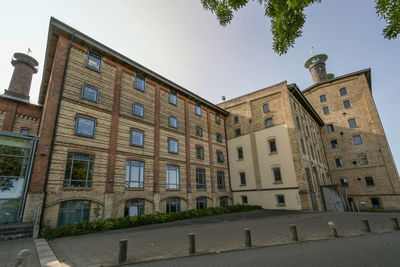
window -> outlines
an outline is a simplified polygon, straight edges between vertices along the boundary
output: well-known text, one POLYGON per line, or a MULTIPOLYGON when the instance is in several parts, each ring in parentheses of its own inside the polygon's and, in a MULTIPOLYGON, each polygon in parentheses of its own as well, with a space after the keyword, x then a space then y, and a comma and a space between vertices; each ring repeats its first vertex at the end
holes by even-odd
POLYGON ((143 189, 144 187, 144 162, 138 161, 128 160, 126 163, 126 174, 125 187, 128 188, 134 188, 143 189))
POLYGON ((93 102, 97 102, 98 100, 98 89, 95 88, 87 85, 83 85, 82 92, 81 98, 82 96, 82 98, 93 102))
POLYGON ((367 176, 369 177, 365 177, 365 182, 367 186, 375 186, 374 180, 373 177, 367 176))
POLYGON ((220 114, 215 114, 215 123, 219 125, 220 125, 221 121, 220 114))
POLYGON ((220 143, 222 143, 222 135, 218 133, 216 135, 216 141, 220 143))
POLYGON ((339 90, 340 96, 342 96, 347 95, 347 91, 346 87, 341 88, 339 90))
POLYGON ((353 141, 355 145, 357 145, 362 144, 362 140, 360 135, 355 135, 357 136, 353 136, 353 141))
POLYGON ((96 120, 94 119, 86 118, 78 115, 77 118, 75 134, 83 136, 92 137, 94 137, 95 132, 96 120))
POLYGON ((358 157, 359 163, 361 166, 368 165, 368 163, 367 156, 365 155, 359 155, 358 157))
POLYGON ((235 130, 235 135, 236 137, 241 136, 241 130, 242 129, 238 128, 236 129, 235 130))
POLYGON ((204 150, 203 146, 197 146, 195 147, 196 151, 196 158, 199 159, 204 159, 204 150))
POLYGON ((307 136, 310 137, 310 134, 308 126, 305 127, 307 136))
POLYGON ((247 196, 241 196, 242 204, 244 205, 248 204, 248 200, 247 196))
POLYGON ((349 119, 348 122, 350 128, 354 128, 357 127, 356 119, 349 119))
POLYGON ((323 112, 325 115, 329 114, 329 108, 327 107, 323 107, 323 112))
POLYGON ((221 197, 220 198, 220 206, 223 207, 228 206, 228 197, 224 196, 223 196, 221 197))
POLYGON ((202 110, 201 105, 197 103, 195 107, 195 114, 199 116, 203 115, 202 114, 202 110))
POLYGON ((334 126, 332 124, 328 124, 327 127, 328 134, 329 133, 334 132, 334 126))
POLYGON ((169 103, 174 104, 172 105, 177 105, 177 93, 172 91, 170 91, 169 96, 169 103))
POLYGON ((216 152, 217 156, 217 162, 219 163, 223 163, 224 161, 224 156, 222 151, 218 151, 216 152))
POLYGON ((279 167, 275 168, 273 168, 274 182, 277 183, 281 183, 282 181, 281 172, 279 167))
POLYGON ((22 129, 21 128, 20 133, 24 135, 29 135, 30 133, 30 131, 26 129, 22 129))
POLYGON ((196 125, 195 128, 196 136, 201 137, 203 137, 203 131, 201 127, 196 125))
POLYGON ((127 217, 132 217, 142 215, 144 214, 144 210, 145 200, 143 199, 138 198, 134 198, 126 201, 125 204, 124 216, 127 217))
POLYGON ((225 181, 224 172, 222 171, 218 171, 217 174, 217 179, 218 189, 223 189, 227 188, 225 186, 225 181))
POLYGON ((173 116, 169 116, 169 127, 178 128, 178 120, 173 116))
POLYGON ((207 198, 205 197, 200 197, 196 199, 196 206, 197 210, 201 210, 207 208, 207 198))
POLYGON ((241 172, 239 173, 240 179, 240 185, 246 185, 246 177, 245 172, 241 172))
POLYGON ((94 161, 94 157, 90 155, 78 153, 68 153, 67 162, 64 179, 64 187, 70 187, 89 188, 92 186, 93 172, 94 161))
POLYGON ((66 225, 74 223, 80 223, 85 221, 89 221, 90 215, 90 201, 84 200, 73 200, 69 201, 61 202, 60 205, 57 225, 66 225))
POLYGON ((140 117, 144 117, 144 106, 143 106, 139 104, 134 104, 133 107, 133 114, 140 117))
POLYGON ((234 124, 237 124, 239 122, 239 118, 238 115, 235 115, 233 118, 234 124))
POLYGON ((178 140, 172 139, 168 139, 168 152, 171 153, 178 154, 179 150, 179 145, 178 140))
POLYGON ((304 155, 306 155, 306 151, 303 139, 300 139, 301 143, 302 151, 304 155))
POLYGON ((179 166, 167 165, 166 172, 168 173, 166 175, 167 179, 167 189, 179 189, 179 166))
POLYGON ((131 136, 130 143, 131 145, 139 147, 143 147, 144 145, 144 132, 139 130, 131 130, 131 136))
POLYGON ((270 111, 269 108, 269 104, 264 104, 263 107, 263 112, 266 113, 270 111))
POLYGON ((180 212, 180 199, 178 198, 168 198, 166 201, 166 213, 179 212, 180 212))
POLYGON ((271 118, 267 118, 265 121, 266 127, 270 127, 273 126, 273 119, 271 118))
POLYGON ((298 117, 296 115, 296 121, 297 127, 301 130, 302 129, 300 121, 298 117))
POLYGON ((344 108, 347 109, 351 108, 351 105, 349 100, 345 100, 344 102, 343 100, 344 108))
POLYGON ((100 72, 101 68, 101 60, 102 62, 101 56, 98 55, 90 51, 88 53, 86 64, 87 67, 96 71, 100 72))
POLYGON ((371 198, 371 203, 373 208, 381 208, 380 199, 378 198, 371 198))
POLYGON ((322 102, 326 102, 327 100, 326 95, 322 95, 321 94, 320 99, 321 104, 322 102))
POLYGON ((311 153, 312 159, 315 159, 315 156, 313 148, 311 144, 310 143, 309 150, 311 153))
POLYGON ((196 171, 196 188, 199 189, 206 189, 206 174, 205 169, 201 169, 197 168, 196 171))
POLYGON ((272 153, 277 152, 277 148, 276 141, 275 139, 272 139, 268 141, 269 145, 270 153, 272 153))
POLYGON ((237 150, 238 160, 242 160, 243 158, 243 151, 242 147, 241 147, 237 148, 237 150))
POLYGON ((332 149, 336 149, 339 148, 338 141, 336 140, 332 140, 330 141, 332 149))
POLYGON ((341 178, 340 180, 340 184, 343 186, 348 186, 349 184, 348 183, 348 179, 346 178, 341 178))
POLYGON ((285 199, 284 195, 276 195, 277 206, 285 206, 285 199))
POLYGON ((135 78, 135 83, 134 87, 139 90, 141 91, 145 91, 145 78, 144 78, 140 76, 136 75, 135 78))
POLYGON ((342 158, 336 158, 335 161, 336 167, 343 167, 344 166, 342 158))

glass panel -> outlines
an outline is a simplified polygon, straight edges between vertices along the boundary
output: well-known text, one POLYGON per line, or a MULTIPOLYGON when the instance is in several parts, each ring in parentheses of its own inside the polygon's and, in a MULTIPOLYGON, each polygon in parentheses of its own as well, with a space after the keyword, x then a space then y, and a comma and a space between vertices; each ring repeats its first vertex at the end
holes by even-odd
POLYGON ((143 91, 145 90, 145 79, 138 76, 136 76, 135 79, 135 88, 140 90, 143 91))
POLYGON ((21 199, 0 199, 0 224, 13 223, 17 221, 18 217, 19 210, 18 210, 20 203, 21 199))
POLYGON ((174 140, 171 140, 170 138, 169 143, 169 152, 176 153, 178 153, 178 141, 174 140))
POLYGON ((134 104, 134 115, 135 115, 143 117, 144 115, 144 108, 143 106, 138 104, 134 104))
POLYGON ((78 116, 77 126, 76 133, 77 134, 93 137, 94 135, 95 124, 95 120, 91 119, 85 118, 78 116))
POLYGON ((133 130, 131 132, 131 144, 134 145, 139 146, 143 146, 143 143, 144 133, 139 131, 133 130))
POLYGON ((169 102, 172 104, 177 105, 177 98, 176 94, 171 92, 169 95, 169 102))
POLYGON ((98 92, 98 90, 92 87, 85 85, 84 84, 83 93, 82 97, 85 99, 92 101, 97 102, 98 92))
POLYGON ((87 61, 87 66, 95 70, 100 71, 101 63, 101 58, 99 56, 92 54, 94 53, 89 52, 88 58, 87 61))

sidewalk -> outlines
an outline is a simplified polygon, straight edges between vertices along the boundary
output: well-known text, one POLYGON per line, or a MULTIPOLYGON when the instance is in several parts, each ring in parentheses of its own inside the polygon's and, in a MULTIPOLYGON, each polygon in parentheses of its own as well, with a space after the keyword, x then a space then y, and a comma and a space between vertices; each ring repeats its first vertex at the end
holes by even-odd
POLYGON ((196 233, 196 249, 198 253, 211 253, 242 248, 244 237, 243 228, 251 228, 253 246, 261 246, 286 243, 292 242, 288 224, 297 224, 300 241, 324 239, 329 238, 330 230, 327 225, 328 221, 334 221, 337 227, 339 235, 346 236, 363 234, 362 229, 361 219, 369 219, 373 233, 379 233, 391 231, 391 217, 400 217, 399 213, 324 213, 273 211, 264 210, 244 213, 230 214, 175 222, 164 224, 147 226, 74 237, 69 237, 52 240, 49 243, 58 259, 68 265, 73 266, 105 266, 117 264, 118 248, 119 239, 128 239, 128 262, 132 263, 142 261, 179 257, 187 255, 187 233, 196 233))
POLYGON ((32 253, 29 257, 27 266, 32 267, 39 267, 41 266, 37 255, 35 246, 34 242, 32 238, 23 238, 25 239, 20 239, 4 241, 0 241, 0 267, 14 267, 16 262, 16 257, 19 252, 24 249, 30 249, 32 253))

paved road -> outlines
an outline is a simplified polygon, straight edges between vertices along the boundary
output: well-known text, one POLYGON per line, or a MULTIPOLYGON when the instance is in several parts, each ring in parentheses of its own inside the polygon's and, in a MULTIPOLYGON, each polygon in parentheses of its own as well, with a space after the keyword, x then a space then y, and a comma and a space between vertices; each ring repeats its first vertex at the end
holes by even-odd
POLYGON ((28 259, 28 267, 39 267, 40 263, 37 255, 35 246, 34 242, 32 238, 24 238, 26 239, 21 239, 4 241, 0 241, 0 267, 14 267, 16 262, 16 257, 19 252, 24 249, 30 249, 32 253, 28 259))
POLYGON ((291 242, 291 236, 287 225, 297 224, 300 240, 315 240, 328 238, 330 233, 327 223, 332 220, 336 223, 339 235, 346 236, 362 234, 362 226, 360 220, 365 217, 370 220, 372 231, 378 233, 391 231, 391 225, 390 218, 394 216, 400 217, 400 214, 380 213, 333 213, 291 212, 262 210, 250 212, 215 216, 163 224, 111 231, 103 233, 56 239, 49 242, 55 254, 59 260, 67 265, 81 267, 108 265, 115 265, 118 255, 118 240, 123 239, 128 239, 128 261, 132 263, 142 261, 187 256, 187 233, 196 233, 196 244, 198 252, 211 253, 218 251, 226 251, 243 248, 244 233, 242 228, 251 227, 253 245, 260 246, 282 244, 291 242))
POLYGON ((262 248, 259 248, 199 256, 188 257, 130 265, 136 267, 167 267, 172 266, 176 267, 197 266, 205 267, 222 266, 237 267, 250 266, 254 267, 261 266, 277 266, 281 267, 288 266, 304 267, 313 266, 346 266, 357 267, 355 266, 372 267, 396 267, 400 266, 400 232, 395 233, 375 234, 362 236, 341 238, 333 240, 316 241, 262 248))

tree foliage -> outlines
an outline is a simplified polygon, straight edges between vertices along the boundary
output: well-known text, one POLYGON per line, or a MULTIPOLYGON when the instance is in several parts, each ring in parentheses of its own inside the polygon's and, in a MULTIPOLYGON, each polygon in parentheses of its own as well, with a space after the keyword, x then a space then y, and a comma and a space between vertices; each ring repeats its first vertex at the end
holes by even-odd
MULTIPOLYGON (((307 17, 304 12, 305 8, 315 3, 321 2, 321 0, 253 0, 264 6, 265 10, 265 14, 271 21, 271 30, 273 37, 273 50, 280 55, 286 54, 289 48, 293 47, 296 39, 302 35, 302 29, 307 17)), ((384 20, 387 25, 383 31, 385 39, 395 39, 400 32, 400 0, 375 0, 377 13, 378 17, 384 20)), ((234 17, 234 13, 248 4, 251 0, 201 0, 204 9, 216 14, 219 23, 223 26, 228 25, 234 17)))

